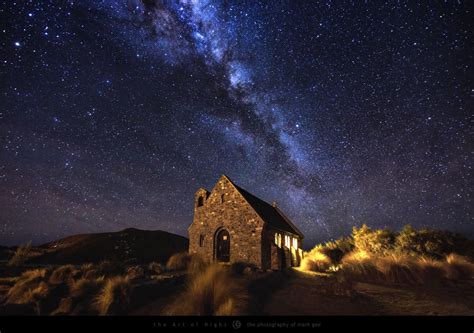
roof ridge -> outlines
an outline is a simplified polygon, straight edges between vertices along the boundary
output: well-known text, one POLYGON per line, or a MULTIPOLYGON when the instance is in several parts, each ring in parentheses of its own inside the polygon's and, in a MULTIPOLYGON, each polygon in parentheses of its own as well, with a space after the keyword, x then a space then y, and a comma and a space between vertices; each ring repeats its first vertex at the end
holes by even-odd
POLYGON ((283 219, 300 235, 303 239, 304 235, 296 226, 296 225, 291 222, 291 221, 276 204, 275 206, 271 206, 283 217, 283 219))
POLYGON ((244 199, 252 208, 262 220, 271 225, 275 228, 285 231, 298 234, 302 238, 304 238, 304 235, 289 219, 279 208, 272 205, 248 191, 239 186, 233 183, 227 176, 223 175, 220 177, 225 177, 244 199), (269 208, 275 211, 284 221, 288 226, 290 230, 285 230, 282 226, 278 226, 272 223, 271 219, 269 219, 267 214, 267 218, 262 215, 262 211, 257 207, 249 200, 248 196, 250 195, 252 200, 258 200, 269 208))

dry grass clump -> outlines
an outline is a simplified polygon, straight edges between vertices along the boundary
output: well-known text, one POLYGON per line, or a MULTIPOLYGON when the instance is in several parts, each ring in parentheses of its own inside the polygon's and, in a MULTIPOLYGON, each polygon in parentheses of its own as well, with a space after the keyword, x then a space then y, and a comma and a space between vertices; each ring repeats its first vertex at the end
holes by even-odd
POLYGON ((163 273, 164 271, 164 267, 159 263, 156 262, 152 262, 148 264, 148 270, 151 275, 159 275, 163 273))
POLYGON ((81 278, 77 280, 72 282, 70 286, 70 296, 73 297, 92 299, 105 284, 105 277, 99 277, 101 278, 93 279, 81 278))
POLYGON ((19 246, 16 250, 14 254, 7 264, 8 266, 13 267, 21 266, 28 259, 31 252, 31 242, 27 243, 19 246))
POLYGON ((144 278, 145 276, 145 271, 143 267, 139 266, 130 266, 132 267, 128 267, 126 271, 126 276, 131 280, 144 278))
POLYGON ((48 290, 47 285, 44 281, 49 275, 49 270, 45 269, 33 269, 35 270, 30 270, 23 273, 15 284, 11 287, 6 296, 6 303, 19 304, 25 304, 32 303, 36 302, 39 298, 47 296, 48 290))
POLYGON ((197 255, 191 255, 186 252, 180 252, 182 253, 177 253, 170 257, 166 265, 166 269, 173 271, 184 271, 186 270, 191 273, 197 273, 201 271, 207 267, 207 262, 197 255))
POLYGON ((416 285, 427 284, 439 284, 447 279, 452 280, 470 279, 474 277, 474 264, 470 262, 467 258, 454 254, 449 255, 443 260, 437 260, 423 256, 412 256, 405 254, 393 254, 377 257, 355 252, 343 258, 340 273, 347 279, 358 281, 381 283, 406 284, 416 285))
POLYGON ((168 315, 237 315, 242 313, 243 308, 246 298, 245 292, 236 278, 231 275, 229 270, 219 265, 210 265, 200 275, 194 275, 183 294, 164 312, 168 315))
POLYGON ((300 266, 302 270, 309 271, 318 272, 322 272, 327 270, 332 264, 330 258, 324 254, 318 251, 312 251, 307 253, 303 259, 300 266))
POLYGON ((187 269, 189 264, 191 261, 191 256, 186 252, 181 252, 173 255, 169 258, 166 264, 166 268, 169 270, 178 271, 187 269))
POLYGON ((466 279, 470 279, 474 278, 474 264, 465 257, 452 253, 447 256, 445 260, 447 264, 444 268, 445 268, 445 275, 447 279, 453 280, 466 279))
POLYGON ((80 271, 76 269, 73 265, 65 265, 59 267, 54 270, 49 278, 49 283, 52 284, 60 284, 67 283, 71 282, 74 278, 75 277, 77 277, 80 272, 80 271))
POLYGON ((104 261, 100 263, 94 268, 98 271, 96 272, 98 276, 102 276, 111 277, 121 275, 125 273, 124 265, 118 262, 106 261, 104 261))
POLYGON ((132 290, 132 286, 128 277, 120 276, 116 276, 106 280, 105 285, 96 298, 94 305, 100 315, 117 315, 124 314, 128 308, 130 304, 132 290))

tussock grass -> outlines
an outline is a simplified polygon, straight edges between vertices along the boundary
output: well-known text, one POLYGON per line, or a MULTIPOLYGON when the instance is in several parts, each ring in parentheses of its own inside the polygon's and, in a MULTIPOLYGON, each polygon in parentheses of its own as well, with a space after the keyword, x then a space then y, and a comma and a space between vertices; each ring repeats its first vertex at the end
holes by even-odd
POLYGON ((132 266, 126 269, 126 276, 131 280, 144 278, 145 276, 145 271, 143 267, 139 266, 132 266))
POLYGON ((76 269, 73 265, 66 265, 58 267, 54 270, 49 278, 49 283, 52 284, 60 284, 67 283, 71 282, 74 278, 80 271, 76 269))
POLYGON ((229 270, 219 265, 211 265, 199 274, 193 275, 192 278, 183 294, 178 297, 177 300, 166 309, 165 314, 170 315, 237 315, 241 313, 247 296, 236 278, 232 276, 229 270))
POLYGON ((36 269, 24 272, 19 278, 17 282, 11 287, 6 296, 6 303, 17 304, 24 304, 33 303, 42 297, 46 297, 48 290, 47 285, 44 281, 49 275, 49 270, 45 269, 36 269))
POLYGON ((120 276, 116 276, 106 280, 104 287, 99 293, 96 298, 94 305, 100 315, 116 315, 125 314, 130 304, 132 290, 132 286, 128 277, 120 276))
POLYGON ((8 262, 7 265, 11 267, 15 267, 20 266, 25 263, 25 261, 29 258, 31 251, 31 242, 27 243, 19 246, 16 250, 12 257, 8 262))
POLYGON ((198 255, 191 255, 186 252, 182 252, 173 255, 169 259, 166 265, 166 269, 173 271, 184 271, 186 270, 191 273, 198 273, 207 267, 209 264, 198 255))
POLYGON ((470 262, 467 258, 453 254, 449 255, 443 260, 437 260, 423 256, 412 256, 405 254, 392 254, 380 257, 363 255, 353 253, 343 258, 341 268, 338 273, 342 275, 347 279, 357 281, 380 283, 417 285, 430 284, 440 284, 447 280, 455 280, 470 279, 474 277, 474 264, 470 262))
POLYGON ((302 270, 309 271, 318 272, 322 272, 327 270, 332 264, 330 258, 324 254, 318 251, 311 251, 310 253, 306 254, 302 261, 300 266, 302 270))
POLYGON ((166 264, 166 268, 169 270, 178 271, 187 269, 189 264, 191 261, 191 256, 186 252, 181 252, 173 255, 169 258, 166 264))
POLYGON ((105 277, 99 277, 101 278, 93 279, 81 278, 77 280, 72 282, 70 286, 70 296, 73 297, 92 299, 105 284, 105 277))
POLYGON ((103 276, 110 277, 117 276, 121 275, 125 273, 124 265, 118 262, 106 261, 104 261, 100 263, 94 268, 97 270, 97 275, 100 276, 105 275, 103 276))
POLYGON ((447 279, 453 280, 466 279, 470 279, 474 278, 474 264, 468 258, 452 253, 454 254, 449 254, 446 258, 447 265, 445 267, 445 275, 447 279))
POLYGON ((151 275, 159 275, 163 273, 164 271, 164 267, 159 263, 156 262, 152 262, 148 264, 148 270, 151 275))

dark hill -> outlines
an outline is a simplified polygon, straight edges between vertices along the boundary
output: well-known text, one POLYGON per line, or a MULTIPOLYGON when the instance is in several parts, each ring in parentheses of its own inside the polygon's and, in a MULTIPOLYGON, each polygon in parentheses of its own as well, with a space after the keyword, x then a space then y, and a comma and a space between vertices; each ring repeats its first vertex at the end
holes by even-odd
POLYGON ((176 253, 188 250, 188 238, 162 231, 156 231, 140 230, 131 228, 116 232, 97 233, 74 235, 40 246, 44 250, 44 254, 31 259, 29 263, 36 264, 64 264, 97 263, 105 260, 112 261, 119 261, 125 263, 144 263, 155 261, 164 263, 172 255, 176 253))

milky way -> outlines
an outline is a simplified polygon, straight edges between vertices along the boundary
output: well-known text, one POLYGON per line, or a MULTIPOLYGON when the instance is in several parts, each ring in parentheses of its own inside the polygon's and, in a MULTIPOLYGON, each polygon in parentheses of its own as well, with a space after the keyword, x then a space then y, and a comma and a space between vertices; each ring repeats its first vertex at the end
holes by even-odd
POLYGON ((192 220, 194 190, 202 186, 210 189, 221 174, 226 174, 236 183, 268 201, 276 201, 306 235, 306 245, 347 234, 355 224, 397 229, 408 223, 418 227, 435 227, 474 235, 471 198, 472 190, 472 29, 468 4, 463 2, 421 4, 394 1, 361 3, 292 1, 130 1, 6 2, 2 4, 0 145, 0 244, 13 244, 30 240, 39 243, 74 233, 119 230, 128 227, 165 230, 185 235, 192 220))

